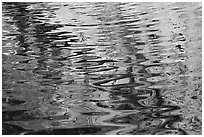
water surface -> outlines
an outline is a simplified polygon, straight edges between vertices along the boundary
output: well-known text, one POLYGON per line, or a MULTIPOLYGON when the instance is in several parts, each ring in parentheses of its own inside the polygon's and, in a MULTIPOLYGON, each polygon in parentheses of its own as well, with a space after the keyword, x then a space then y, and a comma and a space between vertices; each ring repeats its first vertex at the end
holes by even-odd
POLYGON ((52 135, 56 134, 61 135, 103 135, 107 134, 122 135, 160 135, 172 134, 177 135, 194 134, 201 134, 202 111, 201 100, 202 102, 201 48, 202 10, 201 3, 85 3, 11 3, 3 2, 2 7, 2 85, 2 111, 3 134, 11 134, 52 135))

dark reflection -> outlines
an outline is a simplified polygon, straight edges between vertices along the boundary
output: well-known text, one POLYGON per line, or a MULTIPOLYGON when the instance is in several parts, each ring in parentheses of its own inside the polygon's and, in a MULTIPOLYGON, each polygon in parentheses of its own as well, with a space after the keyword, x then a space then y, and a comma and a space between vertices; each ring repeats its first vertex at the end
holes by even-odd
POLYGON ((25 133, 30 132, 33 130, 28 130, 23 128, 19 126, 9 124, 3 123, 2 126, 2 135, 15 135, 25 133))
POLYGON ((35 132, 26 133, 25 135, 88 135, 86 134, 91 135, 102 135, 107 132, 111 130, 113 130, 117 128, 115 127, 107 127, 109 126, 104 127, 100 127, 94 126, 96 127, 85 127, 81 128, 67 129, 48 129, 35 132))
POLYGON ((199 4, 192 5, 176 3, 144 3, 39 3, 3 3, 2 10, 3 15, 2 58, 2 73, 3 97, 2 101, 3 113, 3 134, 57 135, 78 135, 89 134, 93 135, 112 134, 133 134, 137 135, 174 134, 201 134, 201 97, 201 75, 201 68, 198 62, 202 60, 200 55, 194 56, 194 53, 200 53, 200 44, 193 44, 198 38, 194 38, 190 32, 197 33, 189 24, 189 16, 196 19, 194 24, 199 24, 200 18, 199 11, 201 10, 199 4), (196 45, 193 50, 187 45, 196 45), (197 60, 194 65, 191 65, 192 60, 197 60))

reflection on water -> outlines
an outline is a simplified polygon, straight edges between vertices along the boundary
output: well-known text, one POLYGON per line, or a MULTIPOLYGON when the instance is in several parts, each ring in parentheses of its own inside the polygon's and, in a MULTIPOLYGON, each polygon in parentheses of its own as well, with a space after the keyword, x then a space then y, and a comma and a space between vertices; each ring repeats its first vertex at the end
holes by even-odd
POLYGON ((201 3, 41 3, 3 3, 2 7, 3 17, 2 55, 3 109, 3 134, 86 134, 93 134, 98 135, 103 134, 152 134, 201 134, 201 66, 201 3))

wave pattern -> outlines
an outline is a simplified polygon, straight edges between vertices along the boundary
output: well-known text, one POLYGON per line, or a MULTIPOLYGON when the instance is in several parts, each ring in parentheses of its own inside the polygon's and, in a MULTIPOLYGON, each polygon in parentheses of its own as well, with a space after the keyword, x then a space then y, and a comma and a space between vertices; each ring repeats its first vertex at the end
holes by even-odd
POLYGON ((59 134, 63 135, 90 134, 99 135, 103 134, 134 135, 148 134, 152 135, 159 134, 201 134, 201 105, 202 95, 201 82, 201 3, 81 3, 15 3, 3 2, 2 7, 3 21, 2 52, 2 82, 3 88, 2 103, 3 134, 15 134, 48 135, 59 134))

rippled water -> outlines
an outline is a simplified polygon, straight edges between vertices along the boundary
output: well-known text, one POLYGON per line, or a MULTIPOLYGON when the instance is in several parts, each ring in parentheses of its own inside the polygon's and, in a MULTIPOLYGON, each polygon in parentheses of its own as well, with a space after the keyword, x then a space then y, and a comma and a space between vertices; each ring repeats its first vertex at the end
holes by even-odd
POLYGON ((137 135, 146 134, 201 134, 202 114, 202 98, 201 51, 202 8, 201 3, 38 3, 4 3, 2 5, 2 47, 2 53, 3 111, 3 134, 68 134, 93 134, 97 135, 112 134, 124 135, 133 134, 137 135))

